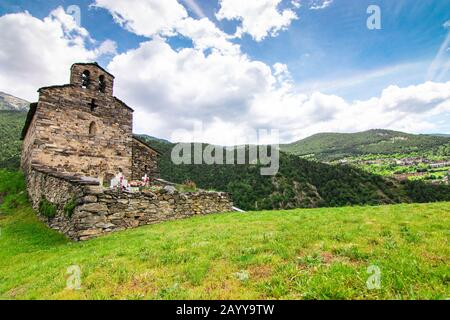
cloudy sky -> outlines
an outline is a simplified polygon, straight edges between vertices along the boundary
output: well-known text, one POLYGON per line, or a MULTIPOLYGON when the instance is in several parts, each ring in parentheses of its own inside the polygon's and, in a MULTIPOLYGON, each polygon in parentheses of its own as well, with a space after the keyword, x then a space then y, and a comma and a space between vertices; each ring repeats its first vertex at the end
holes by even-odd
POLYGON ((17 1, 3 0, 0 4, 0 90, 33 101, 37 99, 37 88, 48 85, 68 83, 69 67, 74 62, 97 61, 116 76, 115 95, 135 109, 135 132, 176 140, 194 139, 187 133, 200 125, 204 130, 194 140, 227 145, 242 143, 257 129, 278 129, 282 142, 290 142, 318 132, 353 132, 376 128, 384 128, 416 133, 450 133, 450 0, 369 0, 98 0, 76 1, 51 0, 17 1), (381 30, 367 29, 368 7, 375 4, 381 9, 381 30))

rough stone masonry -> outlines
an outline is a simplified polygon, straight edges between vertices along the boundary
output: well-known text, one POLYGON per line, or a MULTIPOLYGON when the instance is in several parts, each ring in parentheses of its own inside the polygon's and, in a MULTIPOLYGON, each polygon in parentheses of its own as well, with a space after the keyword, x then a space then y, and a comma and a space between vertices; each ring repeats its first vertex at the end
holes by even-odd
POLYGON ((170 188, 155 193, 149 192, 129 193, 109 190, 99 185, 99 180, 107 182, 120 171, 128 179, 138 180, 146 174, 151 178, 159 178, 157 162, 158 152, 133 135, 133 110, 113 95, 114 76, 95 63, 77 63, 71 66, 70 84, 46 87, 39 89, 39 101, 32 104, 22 133, 23 145, 21 165, 27 180, 27 189, 33 206, 39 213, 40 218, 50 226, 74 240, 85 240, 106 233, 164 221, 189 217, 198 214, 205 214, 232 211, 232 203, 228 195, 223 193, 201 191, 192 193, 180 193, 170 188), (56 209, 51 217, 42 215, 41 209, 43 202, 56 209))
POLYGON ((146 192, 132 193, 114 190, 108 190, 101 187, 95 181, 82 179, 53 172, 43 171, 37 169, 31 171, 27 178, 29 197, 34 209, 38 211, 43 198, 50 202, 56 210, 54 217, 47 217, 41 214, 38 217, 52 228, 64 234, 74 241, 86 240, 100 235, 164 221, 174 220, 215 213, 232 211, 232 204, 227 193, 201 191, 184 193, 179 192, 170 187, 154 192, 146 192), (70 211, 66 210, 68 204, 73 204, 70 211))

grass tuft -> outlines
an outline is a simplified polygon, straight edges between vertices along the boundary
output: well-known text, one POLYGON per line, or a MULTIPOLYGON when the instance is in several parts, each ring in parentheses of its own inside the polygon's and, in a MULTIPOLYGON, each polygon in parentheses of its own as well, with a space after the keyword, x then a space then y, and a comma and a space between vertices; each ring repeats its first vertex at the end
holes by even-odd
POLYGON ((39 213, 44 216, 48 218, 52 218, 56 216, 57 212, 57 210, 56 205, 50 202, 45 198, 43 197, 40 202, 39 205, 39 213))
POLYGON ((69 217, 72 217, 74 211, 77 205, 76 201, 74 199, 70 199, 65 205, 63 209, 64 209, 64 213, 69 217))

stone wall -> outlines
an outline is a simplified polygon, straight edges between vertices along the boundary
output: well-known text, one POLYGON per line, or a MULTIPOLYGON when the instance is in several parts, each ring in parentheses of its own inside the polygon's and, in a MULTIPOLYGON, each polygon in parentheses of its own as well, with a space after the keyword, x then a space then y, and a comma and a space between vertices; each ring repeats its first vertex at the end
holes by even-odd
POLYGON ((40 219, 46 223, 52 228, 64 234, 74 241, 85 240, 109 233, 145 225, 157 223, 164 221, 181 219, 198 215, 202 215, 232 211, 232 201, 226 193, 200 191, 191 193, 180 193, 169 187, 159 192, 147 192, 133 193, 105 190, 91 181, 77 180, 78 178, 40 171, 33 170, 27 177, 29 195, 34 208, 39 211, 39 204, 43 198, 52 203, 57 209, 56 217, 48 218, 39 214, 40 219), (76 205, 70 214, 64 211, 64 207, 73 200, 76 205))
POLYGON ((66 235, 70 238, 75 239, 77 234, 77 229, 68 216, 64 211, 64 208, 69 202, 74 200, 79 201, 83 199, 85 193, 85 189, 90 186, 98 185, 98 183, 83 181, 79 181, 72 177, 65 176, 61 174, 35 170, 31 170, 26 177, 27 181, 27 187, 29 198, 33 208, 38 212, 39 218, 46 223, 52 228, 66 235), (56 216, 50 219, 39 214, 39 205, 44 198, 55 206, 57 210, 56 216))
POLYGON ((108 180, 120 170, 127 176, 131 177, 132 165, 132 125, 133 111, 122 102, 112 95, 113 77, 94 64, 77 64, 72 67, 71 84, 41 88, 39 92, 39 100, 31 124, 27 129, 24 138, 24 147, 22 157, 22 167, 26 173, 33 167, 46 167, 54 171, 66 174, 94 177, 104 174, 108 180), (88 70, 91 78, 89 87, 83 88, 81 82, 82 70, 88 70), (98 87, 98 78, 104 74, 105 88, 103 93, 98 87))
POLYGON ((136 138, 133 138, 132 147, 132 180, 140 180, 146 173, 149 178, 154 179, 159 178, 160 174, 157 161, 158 153, 154 150, 141 141, 136 138))

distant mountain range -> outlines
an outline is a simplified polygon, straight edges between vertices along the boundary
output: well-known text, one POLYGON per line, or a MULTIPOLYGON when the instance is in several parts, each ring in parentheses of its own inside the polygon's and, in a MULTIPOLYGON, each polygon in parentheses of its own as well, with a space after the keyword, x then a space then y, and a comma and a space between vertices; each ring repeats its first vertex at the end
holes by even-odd
MULTIPOLYGON (((380 129, 369 130, 369 131, 354 133, 319 133, 293 143, 280 145, 280 150, 287 153, 321 161, 328 161, 341 159, 346 157, 359 156, 370 154, 375 154, 386 155, 399 153, 404 154, 415 152, 429 152, 445 145, 450 145, 450 134, 410 134, 396 131, 380 129)), ((163 148, 173 142, 147 135, 140 135, 144 140, 151 141, 155 148, 163 148)))
POLYGON ((450 134, 430 134, 433 136, 443 137, 447 137, 450 138, 450 134))
MULTIPOLYGON (((175 144, 142 136, 138 136, 161 153, 158 162, 162 178, 176 183, 182 183, 188 180, 194 181, 200 188, 224 191, 230 193, 236 206, 245 210, 282 209, 305 207, 337 206, 350 205, 371 205, 388 204, 404 202, 422 202, 450 200, 450 186, 433 185, 420 182, 408 182, 400 183, 393 179, 371 174, 352 166, 346 165, 332 165, 315 161, 309 161, 292 154, 280 152, 279 173, 273 177, 260 175, 260 164, 230 165, 209 165, 205 164, 189 165, 174 165, 171 159, 171 152, 175 144)), ((203 143, 202 148, 207 147, 203 143)))
POLYGON ((0 91, 0 111, 28 111, 29 105, 31 103, 25 100, 0 91))
POLYGON ((320 133, 290 144, 281 145, 280 149, 288 153, 300 156, 305 156, 322 161, 329 161, 341 159, 347 157, 358 156, 370 154, 389 154, 419 152, 428 152, 450 143, 450 137, 443 135, 418 135, 388 130, 377 129, 356 133, 320 133))

